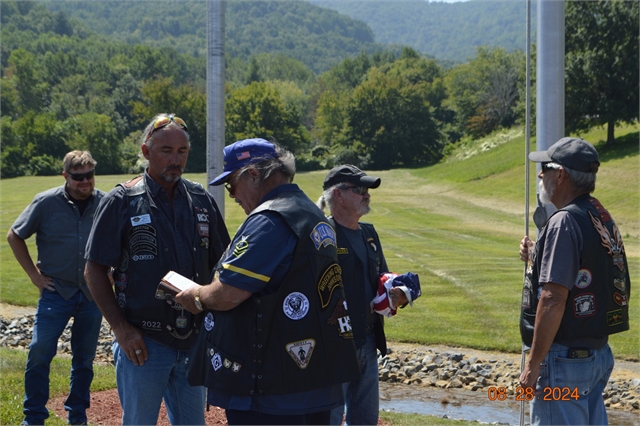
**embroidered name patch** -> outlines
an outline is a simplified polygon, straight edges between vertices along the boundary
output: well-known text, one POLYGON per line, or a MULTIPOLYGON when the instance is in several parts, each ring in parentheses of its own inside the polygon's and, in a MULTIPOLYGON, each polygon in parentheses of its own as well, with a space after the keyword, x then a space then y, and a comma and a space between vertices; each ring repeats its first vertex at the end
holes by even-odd
POLYGON ((322 308, 326 308, 330 302, 332 294, 336 288, 342 286, 342 280, 341 269, 338 264, 332 264, 324 272, 317 286, 322 308))
POLYGON ((310 237, 314 243, 316 250, 319 250, 321 246, 326 247, 332 245, 337 247, 335 230, 327 223, 321 222, 316 225, 311 232, 310 237))
POLYGON ((292 292, 284 299, 283 304, 283 309, 284 313, 288 318, 293 320, 297 320, 301 319, 305 317, 309 311, 309 301, 307 297, 302 293, 298 292, 292 292))
POLYGON ((587 287, 591 284, 592 280, 592 276, 591 272, 587 269, 580 269, 578 273, 577 278, 575 284, 576 288, 583 289, 587 287))
POLYGON ((130 218, 131 224, 133 227, 137 226, 151 223, 151 219, 149 214, 145 214, 143 215, 135 216, 130 218))
POLYGON ((286 344, 285 347, 287 352, 296 363, 300 369, 305 369, 309 364, 310 359, 314 349, 316 345, 316 341, 313 339, 306 339, 303 340, 286 344))
POLYGON ((130 256, 133 261, 153 260, 157 254, 157 246, 156 231, 154 227, 147 224, 140 224, 129 229, 129 240, 130 256))

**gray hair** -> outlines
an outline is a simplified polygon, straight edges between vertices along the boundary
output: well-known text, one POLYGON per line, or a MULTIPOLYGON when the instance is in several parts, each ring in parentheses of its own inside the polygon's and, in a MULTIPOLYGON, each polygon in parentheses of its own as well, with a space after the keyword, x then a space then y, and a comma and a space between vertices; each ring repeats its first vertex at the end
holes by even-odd
MULTIPOLYGON (((155 116, 149 123, 146 127, 142 135, 141 140, 141 145, 146 144, 149 149, 151 149, 153 144, 153 133, 154 125, 158 119, 166 117, 175 116, 175 114, 162 113, 155 116), (151 137, 148 136, 151 134, 151 137)), ((179 129, 184 131, 190 144, 189 134, 187 130, 177 123, 175 121, 171 120, 172 121, 161 129, 169 129, 174 128, 179 129)))
POLYGON ((295 158, 292 153, 281 147, 274 142, 270 142, 274 145, 277 157, 266 155, 262 157, 257 157, 256 161, 241 168, 238 173, 238 177, 242 176, 245 172, 251 168, 253 168, 257 170, 259 174, 259 184, 270 178, 277 171, 281 172, 286 178, 289 183, 293 182, 296 171, 295 162, 295 158))
POLYGON ((583 193, 588 193, 590 194, 595 191, 596 179, 596 173, 584 172, 578 171, 562 166, 562 167, 567 173, 575 189, 583 193))
POLYGON ((335 185, 334 185, 327 189, 323 191, 316 204, 320 210, 324 212, 328 207, 329 211, 329 214, 331 214, 333 203, 334 189, 338 188, 344 184, 340 183, 335 185))

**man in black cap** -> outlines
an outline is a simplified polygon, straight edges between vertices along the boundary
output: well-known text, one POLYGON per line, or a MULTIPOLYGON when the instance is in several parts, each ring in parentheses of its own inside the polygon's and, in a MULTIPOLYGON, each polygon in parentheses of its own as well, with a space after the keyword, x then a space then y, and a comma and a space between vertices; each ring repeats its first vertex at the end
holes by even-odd
MULTIPOLYGON (((363 171, 352 165, 341 165, 330 170, 324 181, 323 187, 324 191, 317 203, 318 207, 323 211, 328 206, 331 215, 329 219, 335 227, 338 241, 338 261, 342 269, 344 285, 362 377, 360 380, 345 383, 343 387, 345 395, 345 406, 332 410, 331 424, 341 424, 343 413, 346 407, 345 424, 372 425, 377 424, 379 412, 379 399, 377 349, 383 354, 387 354, 383 317, 372 310, 371 302, 377 294, 378 280, 381 274, 389 271, 378 235, 372 224, 359 222, 359 219, 370 211, 370 198, 369 189, 379 187, 381 182, 380 178, 366 175, 363 171)), ((396 287, 390 289, 390 297, 394 306, 406 304, 407 300, 403 291, 396 287)))
POLYGON ((558 209, 543 227, 535 245, 526 235, 521 244, 520 256, 523 261, 529 261, 523 291, 520 326, 523 342, 530 349, 520 380, 526 398, 531 400, 531 424, 599 424, 607 424, 607 416, 602 394, 614 365, 614 361, 608 342, 608 335, 629 330, 628 303, 630 286, 628 266, 620 231, 610 215, 600 202, 590 195, 595 189, 596 174, 600 165, 597 151, 591 144, 579 138, 562 138, 546 151, 531 152, 529 159, 543 164, 539 175, 541 201, 551 203, 558 209))

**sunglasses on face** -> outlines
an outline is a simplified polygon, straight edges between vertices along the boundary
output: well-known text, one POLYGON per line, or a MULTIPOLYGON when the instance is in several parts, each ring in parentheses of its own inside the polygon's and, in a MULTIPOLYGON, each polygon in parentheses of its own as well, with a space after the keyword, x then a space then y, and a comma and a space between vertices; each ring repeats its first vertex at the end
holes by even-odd
POLYGON ((146 140, 150 139, 152 135, 156 130, 161 129, 165 127, 173 121, 179 125, 183 129, 188 132, 188 129, 186 124, 181 118, 177 117, 173 114, 165 117, 158 118, 153 124, 152 128, 147 136, 146 140))
POLYGON ((346 187, 342 187, 342 189, 349 189, 353 192, 361 196, 365 195, 368 191, 368 189, 367 187, 359 186, 344 186, 346 187))
POLYGON ((92 170, 86 173, 75 173, 67 172, 67 173, 71 178, 72 180, 80 182, 84 180, 85 178, 88 180, 92 180, 90 179, 94 178, 95 170, 92 170))
POLYGON ((558 170, 558 168, 551 165, 551 163, 547 162, 545 163, 541 163, 541 169, 543 173, 544 173, 549 170, 558 170))

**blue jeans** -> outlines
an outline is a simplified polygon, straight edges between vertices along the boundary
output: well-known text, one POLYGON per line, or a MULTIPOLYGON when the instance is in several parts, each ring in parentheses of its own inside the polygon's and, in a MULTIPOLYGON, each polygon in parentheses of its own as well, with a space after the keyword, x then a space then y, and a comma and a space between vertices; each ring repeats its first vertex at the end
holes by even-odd
POLYGON ((204 425, 205 388, 200 386, 193 387, 188 384, 186 373, 186 364, 188 360, 188 352, 176 350, 144 337, 145 342, 148 352, 148 360, 141 366, 136 366, 129 360, 116 341, 113 346, 114 359, 116 363, 116 378, 119 397, 123 412, 122 425, 156 425, 159 411, 163 397, 171 425, 204 425))
POLYGON ((366 337, 365 345, 356 351, 362 377, 360 380, 343 384, 343 388, 345 400, 345 407, 340 406, 332 410, 330 424, 333 425, 341 425, 343 413, 346 409, 345 425, 377 425, 379 414, 379 380, 377 356, 375 337, 373 333, 368 333, 366 337))
POLYGON ((93 377, 93 366, 102 319, 101 313, 94 301, 89 301, 80 290, 67 301, 55 291, 44 290, 39 300, 35 319, 32 342, 30 343, 27 363, 25 371, 25 389, 24 408, 25 422, 32 424, 42 424, 49 415, 46 405, 49 398, 49 375, 51 362, 56 354, 58 340, 70 319, 75 318, 71 330, 72 364, 70 378, 70 392, 64 404, 65 410, 69 412, 68 419, 70 424, 87 422, 86 410, 90 405, 90 387, 93 377))
POLYGON ((533 399, 530 406, 531 417, 530 421, 532 426, 543 425, 607 425, 608 421, 603 398, 603 392, 614 366, 614 361, 612 353, 608 345, 598 350, 591 350, 589 358, 571 359, 567 358, 569 347, 553 343, 541 366, 540 376, 536 386, 536 392, 539 396, 533 399), (572 391, 577 388, 580 399, 569 398, 561 401, 562 394, 561 389, 565 387, 572 391), (546 394, 548 401, 544 400, 546 394))

